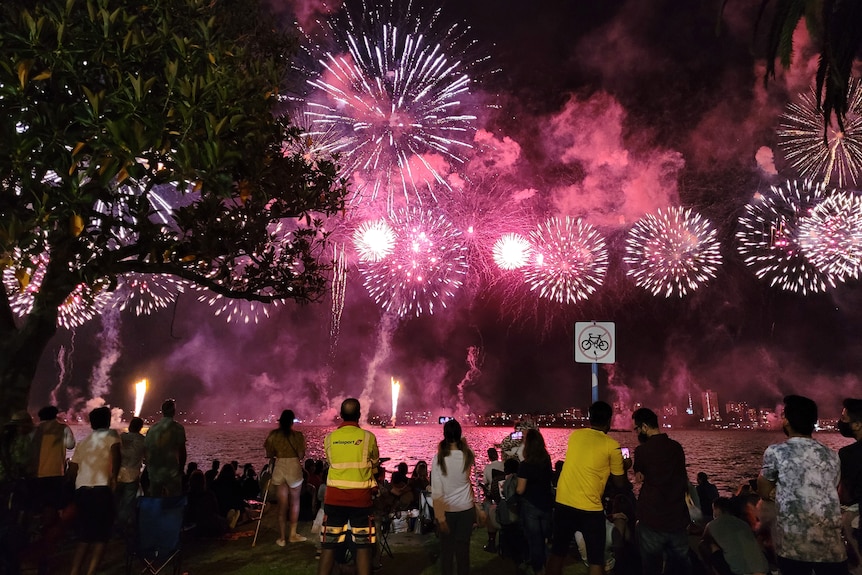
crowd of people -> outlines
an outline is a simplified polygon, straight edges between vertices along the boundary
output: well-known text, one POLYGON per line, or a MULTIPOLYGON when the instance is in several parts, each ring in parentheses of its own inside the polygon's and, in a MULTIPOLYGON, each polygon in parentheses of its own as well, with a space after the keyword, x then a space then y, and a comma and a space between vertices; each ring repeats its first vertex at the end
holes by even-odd
POLYGON ((807 397, 785 396, 781 425, 788 439, 765 449, 761 473, 731 497, 721 496, 703 471, 691 483, 682 446, 661 429, 656 412, 640 407, 631 418, 639 442, 631 457, 609 433, 613 413, 610 405, 600 401, 589 407, 589 427, 570 433, 565 458, 553 464, 540 430, 526 422, 489 451, 480 486, 474 484, 475 456, 457 419, 446 421, 432 462, 400 463, 387 478, 374 434, 360 426, 360 401, 350 398, 341 403, 341 424, 324 438, 325 460, 306 459, 306 442, 291 410, 285 410, 262 444, 269 461, 258 476, 252 464, 214 462, 206 473, 187 460, 185 429, 174 418, 176 408, 172 399, 162 404, 162 418, 143 435, 143 422, 135 417, 124 434, 110 429, 111 411, 103 406, 90 411, 91 434, 77 442, 52 405, 41 409, 37 426, 26 412, 16 413, 4 427, 0 450, 0 493, 4 502, 0 514, 0 573, 17 573, 20 550, 35 536, 39 538, 40 572, 48 572, 54 550, 67 527, 74 527, 77 538, 70 573, 96 573, 110 538, 133 533, 136 497, 185 498, 188 527, 201 537, 219 536, 258 516, 267 498, 277 501, 279 547, 308 541, 297 529, 301 521, 313 521, 312 530, 319 535, 319 575, 331 575, 335 564, 353 560, 358 575, 369 575, 380 562, 385 549, 381 544, 396 518, 409 519, 418 532, 437 531, 442 574, 467 575, 470 570, 470 542, 477 525, 487 530, 486 551, 499 554, 536 574, 558 575, 572 556, 586 564, 589 573, 686 575, 690 573, 811 575, 859 573, 859 503, 862 496, 862 399, 845 399, 836 431, 856 441, 835 452, 811 437, 819 417, 816 403, 807 397))

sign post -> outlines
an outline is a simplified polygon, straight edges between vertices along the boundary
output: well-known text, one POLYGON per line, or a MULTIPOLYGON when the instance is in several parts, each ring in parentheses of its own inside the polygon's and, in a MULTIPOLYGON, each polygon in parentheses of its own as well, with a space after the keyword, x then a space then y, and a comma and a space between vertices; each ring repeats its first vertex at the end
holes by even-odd
POLYGON ((611 322, 575 322, 575 362, 580 363, 592 363, 591 392, 592 403, 598 401, 598 363, 615 363, 615 324, 611 322))

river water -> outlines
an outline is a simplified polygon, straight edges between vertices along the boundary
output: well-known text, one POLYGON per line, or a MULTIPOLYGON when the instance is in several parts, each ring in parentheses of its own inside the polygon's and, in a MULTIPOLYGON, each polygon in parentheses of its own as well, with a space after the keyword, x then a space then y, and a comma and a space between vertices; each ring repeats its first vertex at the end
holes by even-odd
MULTIPOLYGON (((741 484, 758 476, 764 450, 767 446, 785 440, 781 432, 733 430, 719 431, 672 430, 668 434, 684 447, 690 478, 693 482, 698 472, 705 471, 722 495, 734 493, 741 484)), ((186 425, 189 461, 196 461, 201 469, 209 469, 212 459, 218 459, 223 463, 236 459, 241 464, 251 462, 258 471, 266 462, 262 443, 271 427, 235 425, 186 425)), ((420 460, 431 462, 442 437, 442 425, 417 425, 408 427, 386 428, 371 428, 377 438, 381 457, 391 458, 383 465, 388 469, 394 469, 398 462, 406 461, 412 472, 413 465, 420 460)), ((487 448, 502 441, 511 430, 503 427, 470 427, 463 430, 465 438, 476 453, 477 461, 475 475, 478 479, 487 460, 487 448)), ((568 436, 572 430, 559 428, 542 428, 542 432, 553 461, 564 459, 568 436)), ((333 427, 297 425, 296 429, 304 433, 308 446, 307 457, 323 458, 323 438, 333 427)), ((815 439, 836 450, 852 441, 835 433, 815 433, 815 439)), ((611 436, 633 452, 637 444, 636 434, 628 432, 611 432, 611 436)), ((89 433, 87 426, 72 426, 79 439, 89 433)))

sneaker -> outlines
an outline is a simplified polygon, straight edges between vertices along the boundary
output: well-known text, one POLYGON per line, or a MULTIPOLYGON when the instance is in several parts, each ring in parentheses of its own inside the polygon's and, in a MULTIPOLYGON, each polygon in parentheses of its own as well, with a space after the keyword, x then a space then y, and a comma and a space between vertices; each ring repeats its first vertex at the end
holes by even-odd
POLYGON ((307 541, 307 538, 301 535, 297 534, 290 536, 290 542, 293 543, 303 542, 307 541))
POLYGON ((276 540, 276 545, 278 545, 280 547, 284 547, 286 544, 285 540, 280 538, 276 540))

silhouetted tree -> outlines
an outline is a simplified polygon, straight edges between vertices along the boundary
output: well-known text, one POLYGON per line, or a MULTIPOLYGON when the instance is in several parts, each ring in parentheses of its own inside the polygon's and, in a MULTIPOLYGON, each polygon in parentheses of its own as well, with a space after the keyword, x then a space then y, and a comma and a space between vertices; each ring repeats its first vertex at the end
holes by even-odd
POLYGON ((297 132, 277 116, 279 86, 287 79, 292 43, 256 0, 4 0, 0 6, 0 265, 5 277, 0 299, 0 420, 25 406, 38 361, 57 329, 58 309, 73 295, 84 300, 115 289, 125 274, 169 274, 227 297, 269 302, 280 300, 312 301, 324 294, 327 265, 320 258, 325 240, 321 218, 342 209, 346 186, 332 161, 285 154, 285 145, 297 132), (17 318, 9 300, 24 289, 34 291, 32 310, 17 318), (39 266, 44 270, 39 286, 29 284, 39 266), (170 207, 155 201, 158 196, 173 196, 170 207))

